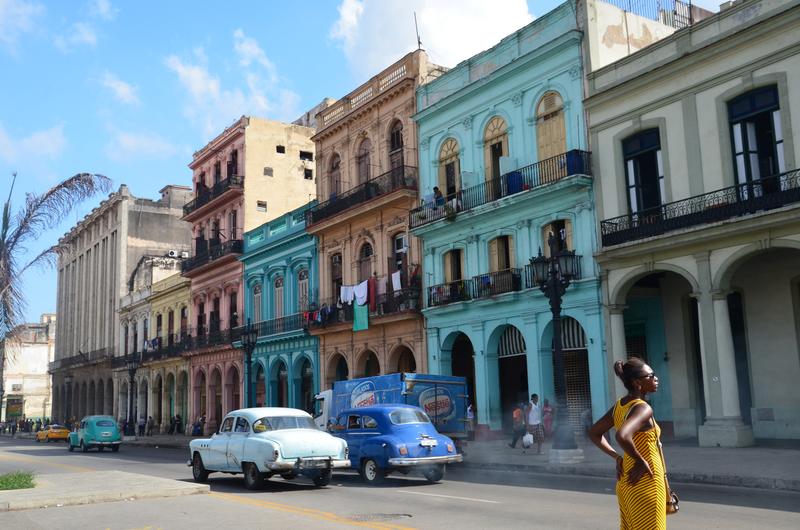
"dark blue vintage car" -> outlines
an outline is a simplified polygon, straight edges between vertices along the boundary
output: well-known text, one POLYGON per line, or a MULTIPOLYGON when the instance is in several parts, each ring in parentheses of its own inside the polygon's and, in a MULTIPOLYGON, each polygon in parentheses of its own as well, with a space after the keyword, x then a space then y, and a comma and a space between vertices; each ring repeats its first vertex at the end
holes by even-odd
POLYGON ((453 440, 438 433, 423 409, 408 405, 375 405, 344 410, 330 425, 331 433, 345 440, 350 448, 351 467, 359 471, 363 479, 370 484, 380 483, 389 472, 396 471, 406 474, 413 470, 419 471, 429 482, 437 482, 443 478, 446 464, 462 461, 463 457, 457 453, 453 440))

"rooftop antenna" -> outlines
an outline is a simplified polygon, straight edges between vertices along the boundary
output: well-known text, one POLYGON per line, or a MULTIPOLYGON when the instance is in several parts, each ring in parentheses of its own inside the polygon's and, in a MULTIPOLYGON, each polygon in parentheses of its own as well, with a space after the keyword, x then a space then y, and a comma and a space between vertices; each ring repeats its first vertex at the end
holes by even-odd
POLYGON ((422 49, 422 45, 419 33, 417 21, 416 11, 413 12, 414 16, 415 28, 417 40, 418 47, 418 51, 422 49))

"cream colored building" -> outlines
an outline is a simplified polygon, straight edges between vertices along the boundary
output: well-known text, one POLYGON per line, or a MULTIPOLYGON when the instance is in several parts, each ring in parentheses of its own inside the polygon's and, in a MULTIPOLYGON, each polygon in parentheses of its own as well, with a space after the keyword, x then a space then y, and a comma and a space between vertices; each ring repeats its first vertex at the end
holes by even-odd
POLYGON ((50 418, 52 413, 52 403, 50 377, 48 373, 48 364, 54 359, 54 342, 56 330, 56 314, 42 314, 39 323, 29 323, 18 326, 0 342, 0 421, 26 418, 29 419, 50 418))
POLYGON ((588 109, 602 247, 596 256, 603 273, 608 363, 635 354, 645 357, 660 377, 661 387, 651 400, 659 423, 674 437, 697 437, 702 446, 745 446, 760 438, 800 438, 800 349, 797 344, 800 321, 800 178, 796 158, 800 150, 800 135, 795 135, 792 124, 800 124, 800 2, 793 0, 743 0, 634 54, 589 73, 588 109))

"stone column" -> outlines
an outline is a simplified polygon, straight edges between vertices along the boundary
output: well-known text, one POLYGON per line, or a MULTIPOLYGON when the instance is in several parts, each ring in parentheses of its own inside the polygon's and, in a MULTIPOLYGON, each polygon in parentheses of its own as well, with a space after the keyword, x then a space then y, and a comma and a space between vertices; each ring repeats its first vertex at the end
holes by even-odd
MULTIPOLYGON (((613 361, 620 360, 627 361, 627 350, 625 329, 624 322, 624 309, 627 307, 623 305, 610 305, 608 307, 610 318, 611 350, 613 361)), ((614 373, 612 368, 611 374, 614 379, 614 396, 612 396, 614 401, 626 395, 627 392, 622 382, 614 373)))

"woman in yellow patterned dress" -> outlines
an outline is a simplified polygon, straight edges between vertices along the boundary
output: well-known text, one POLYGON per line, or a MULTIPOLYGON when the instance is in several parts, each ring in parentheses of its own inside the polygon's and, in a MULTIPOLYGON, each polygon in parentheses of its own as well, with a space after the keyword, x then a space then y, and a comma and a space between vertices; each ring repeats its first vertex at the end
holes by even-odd
POLYGON ((589 431, 590 439, 604 452, 616 460, 617 468, 617 483, 616 490, 620 512, 620 530, 666 530, 666 492, 664 476, 665 472, 660 453, 660 429, 654 418, 652 409, 643 398, 658 389, 658 379, 651 368, 639 358, 631 358, 627 362, 615 361, 614 371, 628 390, 628 394, 618 401, 589 431), (604 436, 612 427, 617 431, 616 440, 625 453, 621 457, 604 436))

